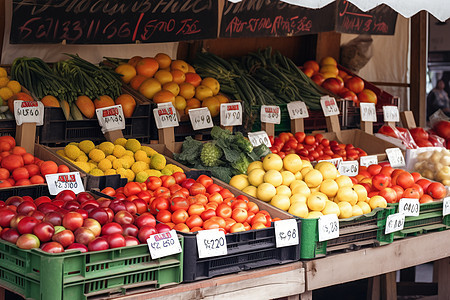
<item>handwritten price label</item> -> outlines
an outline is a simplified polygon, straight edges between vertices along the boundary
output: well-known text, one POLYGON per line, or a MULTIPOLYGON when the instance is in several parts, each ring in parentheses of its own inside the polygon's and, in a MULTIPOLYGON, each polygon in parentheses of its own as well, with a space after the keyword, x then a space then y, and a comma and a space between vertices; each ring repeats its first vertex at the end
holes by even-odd
POLYGON ((99 124, 101 127, 102 133, 104 133, 117 130, 121 130, 125 129, 125 118, 123 114, 122 105, 117 105, 96 109, 96 113, 99 124))
POLYGON ((342 161, 339 166, 339 173, 342 175, 350 176, 354 176, 358 175, 359 167, 358 161, 342 161))
POLYGON ((66 173, 61 173, 51 174, 45 175, 46 180, 48 187, 50 195, 56 195, 60 192, 64 190, 72 190, 76 194, 80 193, 85 191, 79 172, 70 172, 66 173))
POLYGON ((368 122, 376 122, 377 120, 376 112, 375 103, 367 103, 361 102, 360 105, 360 107, 361 121, 368 122))
POLYGON ((400 149, 398 148, 389 148, 385 150, 385 151, 388 157, 389 162, 391 166, 391 167, 396 168, 405 166, 405 160, 403 155, 400 149))
POLYGON ((419 199, 405 198, 401 198, 399 202, 399 213, 403 213, 406 216, 419 216, 420 212, 420 206, 419 199))
POLYGON ((14 100, 14 112, 16 123, 17 125, 21 125, 24 123, 36 123, 37 127, 43 125, 44 109, 44 105, 39 101, 30 101, 14 100))
POLYGON ((331 162, 338 170, 340 165, 343 161, 343 159, 341 158, 332 158, 334 159, 325 160, 321 160, 317 161, 320 162, 324 161, 331 162))
POLYGON ((445 216, 449 214, 450 214, 450 197, 445 197, 443 200, 443 216, 445 216))
POLYGON ((383 106, 384 123, 385 122, 399 122, 399 114, 398 107, 396 106, 383 106))
POLYGON ((166 103, 164 104, 159 104, 157 108, 153 109, 153 112, 157 128, 159 129, 175 127, 179 126, 178 118, 176 112, 176 111, 172 103, 166 103))
POLYGON ((224 232, 217 229, 212 229, 210 230, 206 230, 198 231, 196 239, 197 239, 197 245, 199 258, 203 258, 227 255, 227 245, 225 236, 224 232))
POLYGON ((376 155, 372 155, 368 156, 361 156, 360 159, 360 166, 365 166, 367 167, 374 164, 378 164, 378 159, 376 155))
POLYGON ((401 213, 397 213, 388 216, 386 221, 385 234, 387 234, 398 231, 402 230, 404 228, 405 220, 405 215, 401 213))
POLYGON ((156 259, 162 257, 168 256, 182 252, 181 246, 175 230, 173 230, 166 232, 152 235, 147 239, 147 243, 149 248, 150 254, 152 259, 156 259))
POLYGON ((221 104, 220 109, 220 115, 221 125, 224 126, 238 126, 242 125, 242 106, 240 102, 235 102, 237 103, 225 103, 221 104))
POLYGON ((276 246, 277 248, 289 246, 298 245, 299 243, 299 235, 297 221, 294 219, 288 219, 286 220, 281 220, 274 222, 275 235, 276 239, 276 246))
POLYGON ((331 97, 327 96, 323 96, 320 101, 323 112, 326 117, 334 115, 339 115, 340 112, 335 99, 331 97))
POLYGON ((337 215, 333 214, 328 215, 320 216, 318 221, 319 237, 319 242, 320 242, 336 238, 340 237, 339 236, 339 223, 337 215))
POLYGON ((189 115, 192 126, 194 130, 199 130, 208 128, 212 128, 214 126, 210 112, 208 108, 206 107, 202 107, 204 108, 191 109, 188 111, 189 115))
POLYGON ((309 117, 309 113, 305 103, 301 101, 294 101, 296 102, 291 102, 287 104, 287 107, 289 115, 291 120, 296 119, 304 118, 308 118, 309 117))
POLYGON ((264 123, 280 124, 281 120, 281 115, 280 108, 277 106, 270 106, 262 105, 261 107, 260 116, 261 122, 264 123))
POLYGON ((262 144, 264 144, 268 147, 271 147, 271 143, 267 134, 265 131, 259 131, 257 132, 250 132, 248 133, 248 137, 253 146, 256 147, 262 144))

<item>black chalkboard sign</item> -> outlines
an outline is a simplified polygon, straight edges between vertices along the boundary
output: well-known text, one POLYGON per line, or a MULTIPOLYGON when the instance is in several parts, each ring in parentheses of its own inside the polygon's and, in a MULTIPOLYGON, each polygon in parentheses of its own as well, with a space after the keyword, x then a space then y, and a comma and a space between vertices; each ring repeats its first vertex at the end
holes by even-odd
POLYGON ((338 9, 335 30, 339 32, 346 33, 364 34, 387 35, 393 35, 395 31, 395 27, 397 18, 397 13, 392 9, 386 5, 380 5, 371 10, 364 12, 359 9, 354 5, 346 1, 338 1, 337 8, 338 9))
POLYGON ((103 44, 134 43, 139 42, 146 43, 217 38, 218 0, 179 0, 175 1, 161 0, 13 0, 13 7, 10 38, 10 42, 14 44, 47 43, 60 43, 64 41, 71 44, 103 44))
POLYGON ((278 0, 243 0, 237 3, 233 3, 225 0, 220 29, 220 37, 241 37, 274 36, 295 36, 334 30, 336 10, 334 3, 328 5, 321 9, 316 10, 288 4, 278 0))

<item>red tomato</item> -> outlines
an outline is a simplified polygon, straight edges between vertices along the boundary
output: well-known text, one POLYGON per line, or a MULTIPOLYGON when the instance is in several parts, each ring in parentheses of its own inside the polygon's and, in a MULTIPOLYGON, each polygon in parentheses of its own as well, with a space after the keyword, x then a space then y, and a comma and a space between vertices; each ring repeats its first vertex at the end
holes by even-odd
POLYGON ((209 219, 208 219, 203 223, 203 227, 205 230, 214 229, 218 229, 220 228, 219 223, 213 220, 209 219))
POLYGON ((410 173, 405 171, 405 172, 400 173, 397 178, 396 183, 400 186, 405 189, 410 188, 414 183, 414 178, 410 173))
POLYGON ((303 143, 304 140, 306 136, 307 135, 303 132, 296 132, 295 134, 295 138, 296 138, 299 144, 303 143))
POLYGON ((190 205, 189 201, 185 198, 180 197, 176 197, 171 200, 170 206, 170 210, 174 212, 175 211, 181 209, 187 211, 190 205))
POLYGON ((194 203, 196 204, 191 204, 188 209, 188 213, 190 216, 195 215, 201 215, 205 210, 205 206, 203 204, 199 203, 194 203))
POLYGON ((152 191, 154 191, 160 187, 162 186, 162 180, 158 177, 154 176, 150 176, 146 181, 147 188, 152 191))
POLYGON ((185 180, 186 180, 186 174, 183 172, 176 172, 171 175, 175 178, 177 184, 179 184, 185 180))
POLYGON ((361 78, 354 76, 345 81, 345 87, 349 89, 351 91, 357 94, 363 91, 364 89, 364 82, 361 78))
POLYGON ((172 229, 174 229, 174 230, 182 232, 189 233, 190 231, 189 227, 185 224, 183 223, 179 223, 175 225, 172 229))
POLYGON ((236 224, 232 225, 229 232, 232 233, 245 231, 245 228, 243 224, 241 223, 234 223, 236 224))
POLYGON ((402 196, 402 198, 406 198, 419 199, 420 197, 420 192, 416 189, 412 187, 408 188, 406 188, 402 196))
POLYGON ((163 175, 159 178, 162 180, 162 186, 168 188, 177 183, 174 177, 170 175, 163 175))
POLYGON ((210 177, 206 175, 202 174, 197 178, 197 182, 201 184, 206 188, 213 184, 213 179, 210 177))
POLYGON ((427 194, 431 196, 434 199, 440 199, 444 198, 447 192, 445 187, 442 183, 438 182, 433 182, 428 186, 427 190, 427 194))
POLYGON ((208 203, 208 197, 204 194, 198 194, 194 196, 196 200, 196 203, 200 203, 204 205, 208 203))
POLYGON ((283 132, 279 134, 278 138, 284 143, 285 143, 289 140, 290 136, 287 132, 283 132))
POLYGON ((232 197, 234 197, 233 193, 232 193, 227 189, 226 188, 222 189, 219 193, 222 197, 224 199, 232 197))
POLYGON ((378 174, 372 177, 372 186, 378 190, 379 191, 380 191, 385 188, 390 186, 391 182, 391 178, 386 175, 382 174, 378 174))
POLYGON ((373 176, 379 174, 382 168, 383 167, 377 164, 375 165, 371 165, 368 167, 367 168, 367 172, 369 172, 371 176, 373 176))
POLYGON ((198 194, 205 194, 206 192, 206 188, 201 183, 195 182, 189 189, 190 195, 192 195, 194 196, 198 194))
POLYGON ((170 206, 170 203, 168 199, 164 197, 158 197, 154 199, 149 206, 150 210, 151 213, 154 214, 161 210, 169 210, 170 206))
POLYGON ((243 208, 237 207, 239 208, 234 208, 231 215, 232 219, 236 220, 236 222, 244 223, 247 220, 248 214, 247 210, 243 208))
POLYGON ((203 223, 203 222, 202 218, 198 215, 190 215, 186 220, 186 225, 191 229, 195 227, 202 227, 203 223))
POLYGON ((450 122, 448 121, 441 121, 437 123, 436 123, 433 128, 439 136, 440 136, 447 140, 448 139, 450 139, 450 122))
POLYGON ((231 206, 233 209, 237 208, 241 208, 247 210, 248 210, 249 206, 248 206, 247 202, 243 201, 245 200, 241 200, 235 199, 237 200, 233 201, 231 206))
POLYGON ((177 209, 179 210, 174 211, 172 215, 172 221, 174 224, 185 223, 187 219, 189 216, 186 210, 182 209, 177 209))
POLYGON ((316 140, 314 136, 313 135, 310 135, 306 136, 304 141, 305 143, 306 144, 311 145, 315 144, 316 140))
POLYGON ((142 191, 142 189, 138 182, 128 182, 124 187, 124 193, 128 198, 128 196, 135 195, 142 191))
POLYGON ((223 189, 224 188, 218 185, 213 183, 214 184, 209 185, 207 188, 207 193, 212 194, 216 192, 221 192, 219 191, 223 189))
POLYGON ((216 215, 215 209, 206 209, 205 211, 200 214, 201 218, 205 221, 216 215))
POLYGON ((226 223, 225 230, 228 231, 230 230, 231 226, 235 224, 237 222, 234 219, 230 218, 226 218, 225 221, 226 223))
POLYGON ((159 196, 168 197, 166 198, 170 197, 170 190, 168 188, 164 187, 160 186, 162 187, 157 188, 154 192, 154 196, 159 196))
POLYGON ((395 190, 392 188, 387 187, 387 188, 382 189, 378 194, 379 195, 386 199, 387 202, 390 203, 396 203, 397 201, 398 196, 396 190, 395 190))
POLYGON ((420 204, 424 203, 433 202, 433 198, 429 195, 425 194, 421 196, 419 200, 419 203, 422 203, 420 204))
POLYGON ((40 167, 41 174, 44 176, 48 174, 54 174, 58 172, 58 165, 53 161, 45 161, 40 167))
POLYGON ((223 218, 228 218, 232 216, 232 209, 229 205, 225 204, 219 204, 219 205, 216 210, 216 215, 223 218))
POLYGON ((401 187, 397 185, 395 185, 391 187, 396 191, 397 195, 397 202, 402 198, 404 191, 405 190, 401 187))
POLYGON ((217 216, 212 216, 210 220, 211 220, 218 223, 220 228, 221 228, 225 229, 226 225, 225 219, 221 217, 217 216))
POLYGON ((422 178, 418 180, 417 179, 416 184, 417 184, 421 186, 423 190, 424 193, 427 194, 427 190, 429 186, 431 183, 431 181, 427 179, 423 178, 422 178))

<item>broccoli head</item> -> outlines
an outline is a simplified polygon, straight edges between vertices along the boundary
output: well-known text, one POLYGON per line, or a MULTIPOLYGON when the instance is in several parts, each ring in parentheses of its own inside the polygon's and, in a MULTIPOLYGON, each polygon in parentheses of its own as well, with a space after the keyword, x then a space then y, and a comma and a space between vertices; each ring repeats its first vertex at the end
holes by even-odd
POLYGON ((214 126, 211 130, 211 137, 215 140, 222 140, 230 142, 234 139, 234 137, 230 131, 225 129, 223 129, 219 126, 214 126))
POLYGON ((201 161, 203 165, 209 167, 218 166, 220 163, 220 159, 223 153, 221 149, 220 148, 216 146, 215 142, 208 142, 203 145, 200 156, 201 161))

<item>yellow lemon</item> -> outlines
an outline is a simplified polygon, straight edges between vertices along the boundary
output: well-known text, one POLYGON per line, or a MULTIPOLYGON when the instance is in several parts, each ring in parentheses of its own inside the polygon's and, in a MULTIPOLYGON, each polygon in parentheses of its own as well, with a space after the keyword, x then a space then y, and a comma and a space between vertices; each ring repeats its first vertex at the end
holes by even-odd
POLYGON ((317 211, 322 211, 325 207, 327 199, 328 200, 326 195, 322 193, 318 192, 314 192, 316 193, 313 193, 307 197, 307 205, 310 210, 317 211))
POLYGON ((339 189, 336 195, 336 199, 341 202, 342 201, 349 202, 352 206, 356 204, 358 200, 358 195, 351 187, 345 186, 340 188, 339 189))
POLYGON ((250 163, 247 169, 247 174, 249 174, 249 171, 250 173, 253 169, 260 168, 258 169, 263 169, 263 165, 262 161, 254 161, 250 163))
POLYGON ((337 183, 332 179, 326 179, 321 183, 319 191, 325 194, 330 198, 330 197, 334 197, 337 193, 339 189, 339 187, 337 183))
POLYGON ((296 154, 289 154, 285 156, 283 160, 283 165, 284 169, 293 172, 291 173, 295 173, 301 170, 303 165, 302 162, 301 158, 296 154))
POLYGON ((308 187, 306 183, 302 180, 294 180, 290 185, 291 190, 293 190, 298 186, 308 187))
POLYGON ((268 183, 261 183, 257 188, 257 198, 263 201, 268 202, 276 195, 276 189, 272 184, 268 183))
POLYGON ((322 173, 320 171, 313 169, 312 169, 304 176, 304 180, 308 186, 309 187, 316 187, 320 185, 322 183, 323 179, 322 173))
POLYGON ((254 186, 250 185, 246 187, 241 191, 243 192, 250 195, 251 196, 256 198, 257 196, 257 188, 254 186))
POLYGON ((246 173, 248 174, 248 182, 252 185, 256 187, 260 185, 260 184, 264 182, 264 176, 266 172, 262 169, 258 168, 254 168, 256 169, 252 169, 250 172, 246 173))
POLYGON ((244 175, 243 174, 239 174, 232 177, 229 183, 232 186, 240 190, 242 190, 246 187, 250 185, 248 178, 244 175))
POLYGON ((302 176, 303 180, 304 178, 309 171, 313 170, 313 167, 308 167, 310 166, 303 168, 302 169, 300 172, 302 176))
POLYGON ((263 166, 264 170, 268 171, 269 170, 273 170, 280 171, 283 167, 283 161, 279 155, 272 153, 263 158, 263 166))
POLYGON ((298 193, 294 194, 292 194, 292 196, 290 198, 291 205, 296 202, 301 202, 305 204, 306 206, 307 197, 305 195, 298 193))
POLYGON ((353 205, 352 208, 352 216, 359 216, 364 214, 364 213, 361 207, 357 205, 353 205))
POLYGON ((322 216, 324 215, 319 211, 310 211, 306 217, 305 218, 309 219, 316 218, 320 218, 318 217, 322 216))
POLYGON ((290 201, 288 196, 282 195, 276 195, 271 199, 270 204, 283 210, 286 211, 289 209, 290 205, 290 201))
POLYGON ((276 170, 270 169, 272 170, 269 170, 265 173, 263 178, 264 182, 272 184, 275 187, 277 187, 282 184, 283 180, 283 178, 280 172, 276 170))
POLYGON ((363 214, 367 214, 367 213, 371 212, 371 208, 369 204, 366 202, 362 201, 358 201, 357 204, 359 206, 360 206, 363 212, 363 214))
POLYGON ((378 207, 385 208, 387 207, 387 202, 385 198, 381 196, 377 195, 372 197, 371 197, 369 201, 369 204, 372 210, 378 207))
POLYGON ((308 215, 308 208, 305 203, 300 202, 296 202, 292 204, 291 204, 288 210, 289 213, 298 217, 302 218, 306 218, 308 215))
POLYGON ((339 206, 340 212, 339 218, 341 218, 342 219, 351 217, 353 213, 352 205, 348 202, 343 201, 336 204, 339 206))
POLYGON ((353 185, 353 183, 349 177, 345 175, 340 175, 342 176, 338 176, 335 180, 336 182, 339 186, 341 188, 345 186, 352 187, 353 185))
POLYGON ((354 186, 353 184, 353 190, 357 193, 358 197, 358 201, 362 201, 366 202, 368 197, 368 195, 367 191, 365 187, 359 184, 355 184, 354 186))
POLYGON ((292 194, 291 190, 288 186, 284 185, 279 185, 281 186, 276 187, 276 194, 279 195, 284 195, 288 197, 290 197, 292 194))
POLYGON ((340 213, 340 210, 338 204, 332 201, 326 201, 326 204, 323 210, 321 211, 324 215, 335 214, 339 217, 340 213))
POLYGON ((338 171, 334 165, 332 163, 328 162, 320 162, 317 166, 316 164, 316 169, 320 171, 323 176, 324 179, 336 179, 338 176, 338 171))
POLYGON ((283 179, 282 184, 288 186, 296 179, 293 173, 289 171, 281 171, 281 174, 283 179))

